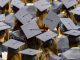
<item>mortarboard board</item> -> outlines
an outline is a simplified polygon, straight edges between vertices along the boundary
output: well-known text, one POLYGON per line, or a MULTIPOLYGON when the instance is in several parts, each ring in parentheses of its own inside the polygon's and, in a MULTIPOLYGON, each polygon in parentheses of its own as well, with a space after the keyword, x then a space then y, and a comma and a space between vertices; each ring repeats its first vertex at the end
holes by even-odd
POLYGON ((42 41, 44 41, 44 42, 50 39, 52 39, 57 36, 57 34, 51 31, 46 31, 48 32, 45 32, 37 36, 36 37, 42 41))
POLYGON ((3 7, 10 1, 8 0, 0 0, 0 6, 3 7))
POLYGON ((69 11, 71 13, 75 14, 80 15, 80 6, 78 7, 77 7, 69 11))
POLYGON ((12 14, 7 15, 5 19, 5 23, 6 23, 11 26, 13 27, 14 25, 15 18, 14 13, 10 13, 12 14))
POLYGON ((28 6, 27 10, 31 15, 36 16, 37 10, 37 8, 33 6, 28 6))
POLYGON ((3 30, 11 28, 10 27, 10 26, 4 23, 5 22, 0 22, 0 30, 3 30))
POLYGON ((34 55, 41 53, 43 51, 32 49, 29 48, 22 51, 19 51, 19 53, 20 53, 33 56, 34 55))
POLYGON ((57 1, 53 1, 53 6, 52 4, 53 10, 57 10, 58 9, 62 6, 62 2, 57 1))
POLYGON ((68 30, 77 29, 78 29, 78 28, 70 18, 61 18, 60 17, 61 21, 68 30))
POLYGON ((44 11, 45 10, 51 6, 50 4, 51 3, 45 0, 38 0, 38 1, 34 3, 34 6, 40 10, 40 11, 44 11))
POLYGON ((24 43, 13 39, 9 39, 8 41, 2 44, 2 45, 6 46, 10 48, 17 49, 23 45, 26 43, 24 43))
POLYGON ((62 56, 68 60, 80 60, 80 48, 78 47, 74 47, 70 49, 65 52, 62 53, 62 56))
POLYGON ((22 23, 25 24, 29 22, 33 17, 26 9, 28 8, 26 7, 22 8, 15 14, 15 15, 18 20, 22 23))
POLYGON ((16 7, 20 9, 23 7, 24 7, 25 4, 19 0, 12 0, 11 3, 11 5, 16 7))
POLYGON ((4 21, 5 19, 5 14, 0 14, 0 21, 4 21))
POLYGON ((56 28, 57 26, 60 21, 60 19, 58 15, 52 11, 50 11, 48 15, 44 20, 43 22, 46 26, 52 30, 54 30, 55 26, 56 28))
POLYGON ((79 36, 80 35, 80 31, 76 30, 72 30, 64 32, 64 34, 75 36, 79 36))
POLYGON ((75 0, 61 0, 63 4, 64 4, 66 8, 69 8, 77 4, 77 1, 75 0))
POLYGON ((35 20, 34 20, 30 22, 26 24, 25 24, 22 26, 21 27, 23 31, 27 38, 30 38, 35 36, 41 33, 41 31, 38 26, 35 20))

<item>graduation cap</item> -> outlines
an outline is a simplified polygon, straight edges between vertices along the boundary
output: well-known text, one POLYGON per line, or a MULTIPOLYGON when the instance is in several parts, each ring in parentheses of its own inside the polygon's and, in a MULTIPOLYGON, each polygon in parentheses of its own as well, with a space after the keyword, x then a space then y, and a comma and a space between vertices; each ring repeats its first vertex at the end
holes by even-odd
POLYGON ((0 14, 0 21, 4 21, 5 19, 5 14, 0 14))
POLYGON ((80 6, 78 7, 77 7, 69 11, 71 13, 78 15, 80 15, 80 6))
POLYGON ((10 1, 8 0, 0 0, 0 6, 3 7, 10 1))
POLYGON ((10 13, 10 14, 6 16, 5 20, 5 24, 6 23, 11 26, 14 27, 14 23, 15 19, 14 13, 10 13))
POLYGON ((3 45, 10 48, 17 49, 23 45, 26 43, 24 43, 13 39, 9 39, 8 41, 2 44, 3 45))
POLYGON ((60 17, 61 21, 67 29, 67 30, 78 29, 78 28, 73 22, 70 18, 61 18, 60 17))
POLYGON ((55 26, 56 28, 57 26, 60 21, 60 19, 58 15, 52 11, 51 10, 48 14, 48 16, 44 19, 43 23, 49 28, 52 30, 54 30, 55 26))
POLYGON ((35 20, 34 20, 30 22, 26 24, 25 24, 22 26, 21 27, 24 33, 28 39, 33 37, 41 33, 41 31, 38 26, 35 20))
POLYGON ((10 26, 2 22, 0 22, 0 30, 3 30, 11 28, 10 27, 10 26))
POLYGON ((42 51, 34 49, 31 49, 30 48, 20 51, 19 52, 19 53, 27 55, 31 55, 31 56, 41 53, 42 51))
POLYGON ((26 7, 22 8, 15 14, 15 15, 18 20, 22 23, 25 24, 29 22, 31 21, 29 20, 33 19, 33 17, 26 9, 28 8, 26 7))
POLYGON ((74 47, 70 49, 65 52, 64 51, 61 55, 67 60, 80 60, 80 48, 78 47, 74 47))
POLYGON ((19 0, 12 0, 11 3, 11 5, 16 7, 20 9, 23 7, 24 7, 25 4, 19 0))
POLYGON ((51 31, 46 31, 48 32, 45 32, 35 37, 37 38, 44 42, 48 41, 48 40, 52 39, 57 36, 57 34, 51 31))
POLYGON ((27 10, 31 15, 36 16, 37 10, 38 9, 34 6, 28 6, 27 10))
POLYGON ((55 12, 56 11, 60 10, 61 6, 62 6, 62 2, 58 1, 53 1, 52 8, 55 12))
POLYGON ((64 32, 64 34, 75 36, 79 36, 80 35, 80 31, 76 30, 72 30, 64 32))
POLYGON ((34 6, 40 10, 41 12, 45 10, 51 6, 50 4, 51 3, 45 0, 38 0, 40 1, 36 1, 34 4, 34 6))
POLYGON ((77 1, 75 0, 61 0, 63 4, 64 4, 66 8, 69 8, 77 4, 77 1))

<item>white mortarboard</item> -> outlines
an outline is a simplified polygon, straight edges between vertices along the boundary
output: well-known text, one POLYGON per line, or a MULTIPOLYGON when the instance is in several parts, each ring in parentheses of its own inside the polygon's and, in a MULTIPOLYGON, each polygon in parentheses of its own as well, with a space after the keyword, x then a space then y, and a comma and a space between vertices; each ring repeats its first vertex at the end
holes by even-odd
POLYGON ((56 28, 57 26, 60 21, 60 19, 58 15, 52 11, 50 11, 48 15, 44 20, 43 22, 46 26, 52 30, 54 30, 55 26, 56 28))
POLYGON ((80 6, 78 7, 76 7, 76 8, 69 11, 70 12, 74 14, 80 15, 80 6))
POLYGON ((50 40, 48 39, 52 39, 57 36, 57 34, 51 31, 46 31, 48 32, 45 32, 37 36, 36 37, 42 41, 45 41, 43 42, 50 40))
POLYGON ((11 39, 6 42, 2 44, 2 45, 6 46, 10 48, 17 49, 23 45, 25 44, 25 43, 12 39, 11 39))
POLYGON ((40 10, 40 11, 44 11, 45 10, 51 6, 50 4, 51 3, 46 0, 40 0, 36 2, 35 1, 34 6, 40 10))
POLYGON ((3 30, 11 28, 10 27, 10 26, 2 22, 0 22, 0 30, 3 30))
POLYGON ((10 13, 12 14, 7 15, 5 19, 5 23, 6 23, 13 27, 14 26, 14 22, 15 18, 14 13, 10 13))
POLYGON ((33 6, 28 6, 27 10, 30 14, 35 16, 37 12, 37 8, 33 6))
POLYGON ((59 8, 62 6, 62 2, 57 1, 53 1, 53 6, 52 4, 53 10, 55 10, 59 8))
POLYGON ((24 7, 25 4, 19 0, 12 0, 11 3, 11 5, 16 7, 20 9, 23 7, 24 7))
POLYGON ((57 45, 58 49, 69 49, 69 41, 67 37, 63 35, 59 37, 58 36, 58 41, 57 45))
POLYGON ((77 1, 75 0, 61 0, 63 4, 64 4, 66 8, 69 8, 77 4, 77 1))
POLYGON ((36 22, 37 21, 32 21, 28 23, 23 25, 24 26, 21 26, 22 29, 24 33, 28 39, 37 35, 41 33, 41 31, 38 26, 36 22))
POLYGON ((4 21, 5 19, 5 14, 0 14, 0 21, 4 21))
POLYGON ((34 55, 36 55, 42 52, 43 51, 32 49, 28 49, 30 48, 23 50, 24 51, 19 51, 19 53, 20 53, 33 56, 34 55))
POLYGON ((73 23, 73 21, 69 18, 61 18, 60 17, 61 21, 68 30, 77 29, 79 28, 73 23))
POLYGON ((80 60, 80 48, 78 47, 74 47, 70 49, 63 53, 62 52, 62 56, 68 60, 80 60))
POLYGON ((64 32, 64 34, 75 36, 79 36, 80 35, 80 31, 76 30, 72 30, 64 32))
POLYGON ((28 23, 33 17, 26 9, 28 8, 26 7, 22 8, 15 14, 15 15, 20 22, 24 24, 28 23))
POLYGON ((0 6, 3 7, 10 1, 8 0, 0 0, 0 6))

